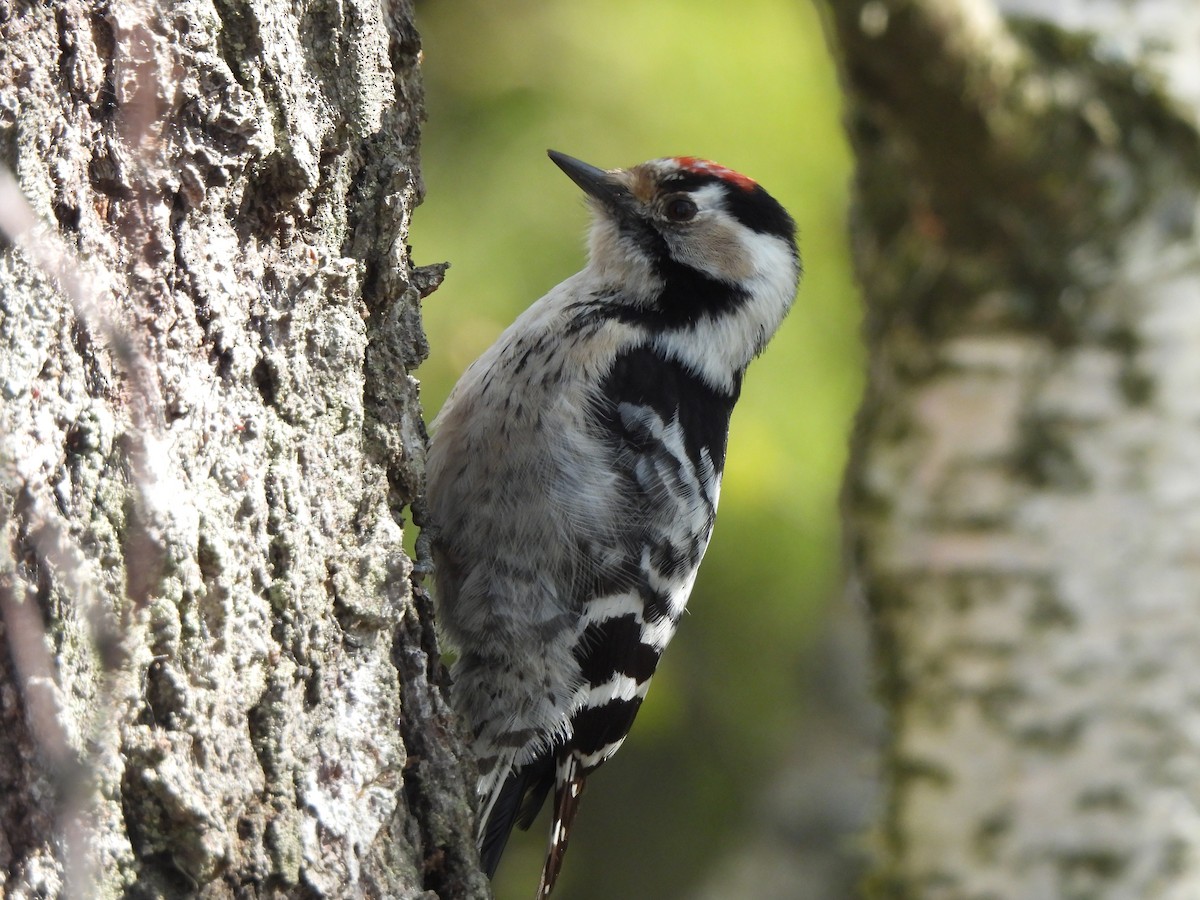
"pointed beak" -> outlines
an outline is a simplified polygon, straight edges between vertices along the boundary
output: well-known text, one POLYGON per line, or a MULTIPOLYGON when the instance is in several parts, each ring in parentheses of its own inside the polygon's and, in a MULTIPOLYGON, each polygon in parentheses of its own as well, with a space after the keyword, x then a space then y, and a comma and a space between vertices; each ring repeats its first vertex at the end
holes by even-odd
POLYGON ((628 189, 610 172, 596 167, 557 151, 547 150, 548 154, 552 161, 591 197, 615 209, 623 209, 629 205, 630 195, 628 189))

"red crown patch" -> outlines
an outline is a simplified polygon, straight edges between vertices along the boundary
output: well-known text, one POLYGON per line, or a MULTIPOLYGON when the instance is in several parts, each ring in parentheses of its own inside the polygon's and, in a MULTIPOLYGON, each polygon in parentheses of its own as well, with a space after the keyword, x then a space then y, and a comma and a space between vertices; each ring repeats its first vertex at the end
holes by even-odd
POLYGON ((711 161, 694 157, 676 157, 675 161, 683 168, 694 173, 714 176, 734 185, 746 191, 751 191, 757 186, 757 182, 750 178, 736 171, 711 161))

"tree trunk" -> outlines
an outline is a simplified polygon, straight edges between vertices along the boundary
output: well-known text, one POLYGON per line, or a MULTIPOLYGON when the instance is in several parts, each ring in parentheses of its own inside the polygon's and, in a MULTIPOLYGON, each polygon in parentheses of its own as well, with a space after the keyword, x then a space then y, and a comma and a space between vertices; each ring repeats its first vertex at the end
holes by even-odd
POLYGON ((441 672, 427 604, 401 546, 401 509, 421 491, 424 435, 413 369, 426 353, 417 299, 435 286, 441 271, 413 269, 406 244, 409 219, 423 192, 416 155, 423 109, 412 3, 183 0, 159 4, 0 2, 0 161, 17 176, 0 184, 0 529, 0 883, 7 897, 486 897, 472 845, 465 759, 437 685, 441 672))
POLYGON ((852 0, 827 4, 849 100, 848 127, 859 162, 854 248, 867 304, 866 335, 871 361, 846 490, 853 563, 873 614, 891 735, 873 896, 915 898, 1187 898, 1200 896, 1200 412, 1200 244, 1197 238, 1200 13, 1191 1, 1069 3, 951 0, 852 0))

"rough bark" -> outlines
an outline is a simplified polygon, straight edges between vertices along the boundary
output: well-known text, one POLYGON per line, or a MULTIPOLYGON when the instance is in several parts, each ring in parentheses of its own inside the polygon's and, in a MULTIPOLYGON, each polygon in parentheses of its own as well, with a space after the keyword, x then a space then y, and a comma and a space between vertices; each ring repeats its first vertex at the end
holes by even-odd
POLYGON ((870 373, 846 488, 853 563, 874 617, 883 696, 890 712, 887 801, 881 821, 872 896, 924 898, 1184 898, 1200 893, 1200 675, 1194 661, 1200 653, 1200 364, 1200 243, 1197 238, 1200 15, 1189 1, 989 4, 970 0, 871 0, 828 3, 832 38, 849 95, 848 128, 858 160, 855 254, 866 299, 870 373))
POLYGON ((21 221, 22 201, 9 183, 0 202, 0 517, 0 884, 6 896, 147 897, 478 897, 488 892, 476 869, 459 744, 436 684, 440 670, 427 606, 401 547, 401 508, 419 494, 424 434, 413 371, 425 354, 417 299, 437 283, 437 270, 413 270, 406 242, 409 218, 422 193, 416 153, 423 111, 412 3, 193 0, 152 4, 10 1, 0 4, 0 155, 42 226, 21 221))

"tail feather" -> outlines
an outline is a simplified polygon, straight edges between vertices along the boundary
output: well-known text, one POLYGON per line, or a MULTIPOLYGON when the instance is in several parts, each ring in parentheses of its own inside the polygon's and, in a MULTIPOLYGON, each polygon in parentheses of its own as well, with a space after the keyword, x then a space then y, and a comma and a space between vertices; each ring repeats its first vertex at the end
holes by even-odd
POLYGON ((561 761, 556 776, 554 813, 547 854, 537 894, 537 900, 545 900, 551 893, 560 873, 567 848, 570 833, 586 780, 581 763, 572 753, 567 752, 561 761))
POLYGON ((529 830, 545 802, 547 796, 554 783, 553 755, 547 755, 544 759, 537 761, 541 768, 527 786, 526 793, 516 817, 516 825, 523 830, 529 830))
POLYGON ((509 773, 501 786, 488 800, 488 804, 482 813, 478 841, 482 867, 489 878, 493 877, 501 858, 514 825, 527 830, 540 808, 554 780, 552 756, 548 755, 509 773))

